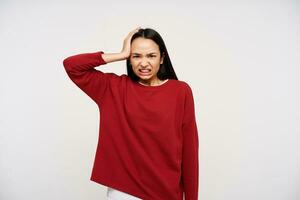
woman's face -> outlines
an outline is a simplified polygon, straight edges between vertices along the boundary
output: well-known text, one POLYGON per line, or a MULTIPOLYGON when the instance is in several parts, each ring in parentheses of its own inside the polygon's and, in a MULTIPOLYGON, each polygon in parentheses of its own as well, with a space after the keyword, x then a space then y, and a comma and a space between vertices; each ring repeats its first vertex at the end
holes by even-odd
POLYGON ((163 58, 160 54, 159 47, 153 40, 140 37, 138 37, 132 41, 131 47, 130 62, 132 66, 132 68, 135 74, 139 77, 141 81, 148 82, 153 82, 151 81, 158 82, 157 73, 161 64, 163 63, 163 58))

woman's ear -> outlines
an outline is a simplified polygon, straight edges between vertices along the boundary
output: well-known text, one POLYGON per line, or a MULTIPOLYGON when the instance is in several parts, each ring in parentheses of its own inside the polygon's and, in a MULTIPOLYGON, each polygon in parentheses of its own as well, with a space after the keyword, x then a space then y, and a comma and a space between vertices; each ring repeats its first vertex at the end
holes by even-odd
POLYGON ((160 64, 162 64, 164 60, 165 54, 163 51, 161 58, 160 64))

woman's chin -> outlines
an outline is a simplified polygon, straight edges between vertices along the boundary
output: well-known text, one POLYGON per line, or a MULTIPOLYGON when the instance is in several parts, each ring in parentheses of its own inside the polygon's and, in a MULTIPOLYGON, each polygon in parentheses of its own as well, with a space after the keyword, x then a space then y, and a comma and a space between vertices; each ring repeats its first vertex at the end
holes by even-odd
POLYGON ((151 79, 151 75, 138 75, 139 78, 143 80, 147 80, 151 79))

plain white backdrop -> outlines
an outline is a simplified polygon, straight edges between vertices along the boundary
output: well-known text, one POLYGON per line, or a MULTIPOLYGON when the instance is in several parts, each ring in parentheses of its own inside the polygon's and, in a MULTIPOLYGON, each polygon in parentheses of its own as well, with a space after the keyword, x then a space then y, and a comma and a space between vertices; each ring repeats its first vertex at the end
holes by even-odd
MULTIPOLYGON (((153 28, 159 32, 165 41, 174 68, 179 79, 186 81, 193 89, 200 145, 200 171, 199 200, 300 200, 300 130, 299 126, 300 112, 299 106, 300 98, 299 62, 300 46, 300 1, 160 1, 156 0, 150 1, 16 1, 0 1, 0 55, 1 59, 0 100, 0 200, 51 200, 55 199, 74 200, 105 200, 106 187, 91 181, 90 177, 98 139, 99 119, 99 110, 93 101, 71 82, 63 68, 62 60, 72 54, 100 51, 116 53, 121 51, 125 36, 137 26, 153 28)), ((124 60, 96 68, 105 72, 126 73, 126 64, 124 60)))

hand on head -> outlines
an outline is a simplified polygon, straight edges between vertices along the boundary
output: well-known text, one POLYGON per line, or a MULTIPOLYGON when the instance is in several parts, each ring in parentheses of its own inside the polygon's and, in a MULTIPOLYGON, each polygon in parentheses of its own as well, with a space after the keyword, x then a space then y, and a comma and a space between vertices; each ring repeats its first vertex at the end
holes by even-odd
POLYGON ((127 59, 130 55, 131 44, 130 44, 132 36, 142 28, 139 25, 138 27, 129 32, 127 36, 125 38, 123 43, 123 47, 121 52, 126 56, 127 59))

